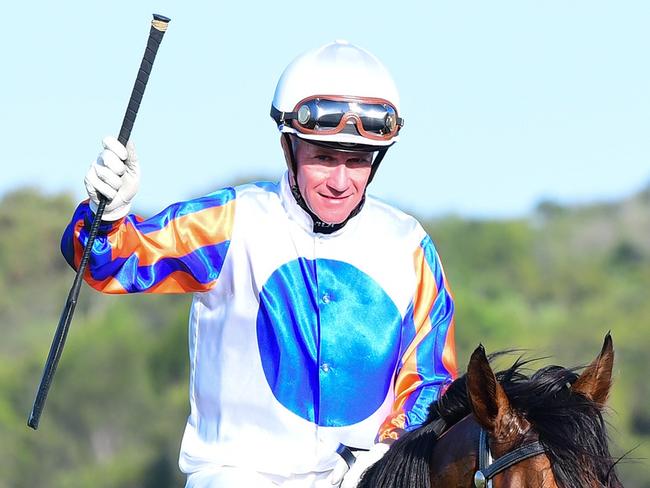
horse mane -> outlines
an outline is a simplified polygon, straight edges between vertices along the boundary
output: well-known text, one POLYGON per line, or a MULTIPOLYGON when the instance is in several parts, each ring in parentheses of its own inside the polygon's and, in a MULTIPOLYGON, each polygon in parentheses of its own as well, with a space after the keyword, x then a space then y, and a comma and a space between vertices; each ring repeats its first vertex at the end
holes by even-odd
MULTIPOLYGON (((520 358, 509 368, 496 374, 496 378, 504 389, 513 408, 525 417, 539 436, 539 440, 547 450, 557 484, 562 488, 571 488, 579 486, 593 486, 594 479, 605 487, 621 487, 614 468, 616 462, 609 453, 607 432, 600 405, 581 395, 573 392, 570 387, 578 376, 575 369, 568 369, 558 366, 547 366, 529 375, 524 374, 524 367, 535 360, 524 360, 520 358)), ((430 405, 428 418, 422 426, 405 434, 393 444, 385 456, 365 473, 358 488, 405 487, 430 487, 429 466, 436 440, 441 434, 472 412, 466 386, 466 376, 462 375, 452 383, 441 398, 430 405)))

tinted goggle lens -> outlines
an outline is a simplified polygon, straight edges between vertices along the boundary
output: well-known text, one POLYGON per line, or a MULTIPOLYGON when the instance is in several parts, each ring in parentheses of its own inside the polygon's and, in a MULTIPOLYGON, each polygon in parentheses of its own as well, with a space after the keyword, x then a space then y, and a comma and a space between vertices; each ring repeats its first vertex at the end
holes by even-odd
POLYGON ((379 135, 389 134, 397 128, 398 120, 397 113, 394 107, 389 104, 362 103, 350 101, 340 101, 316 98, 311 100, 303 101, 297 108, 296 122, 304 128, 317 131, 325 131, 337 128, 345 116, 359 120, 364 130, 379 135))

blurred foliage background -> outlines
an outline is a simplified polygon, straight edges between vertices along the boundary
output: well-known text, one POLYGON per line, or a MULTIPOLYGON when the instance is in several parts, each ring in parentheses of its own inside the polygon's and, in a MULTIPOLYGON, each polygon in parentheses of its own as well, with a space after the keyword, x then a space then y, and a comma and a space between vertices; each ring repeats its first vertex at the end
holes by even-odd
MULTIPOLYGON (((26 427, 26 421, 56 324, 74 276, 58 250, 59 238, 76 203, 67 195, 46 195, 35 189, 21 189, 2 196, 0 210, 0 488, 44 487, 159 488, 184 486, 176 462, 188 407, 187 318, 191 296, 105 296, 83 287, 67 343, 38 433, 26 427)), ((457 304, 456 335, 460 370, 464 370, 470 353, 480 341, 489 352, 512 347, 528 349, 534 357, 548 356, 541 364, 581 365, 590 362, 600 349, 604 335, 611 329, 616 350, 615 379, 608 412, 613 453, 620 455, 635 448, 618 467, 626 487, 650 488, 650 416, 648 376, 650 361, 650 187, 621 201, 566 207, 550 201, 540 203, 530 217, 513 220, 475 220, 451 216, 421 220, 438 246, 457 304)))

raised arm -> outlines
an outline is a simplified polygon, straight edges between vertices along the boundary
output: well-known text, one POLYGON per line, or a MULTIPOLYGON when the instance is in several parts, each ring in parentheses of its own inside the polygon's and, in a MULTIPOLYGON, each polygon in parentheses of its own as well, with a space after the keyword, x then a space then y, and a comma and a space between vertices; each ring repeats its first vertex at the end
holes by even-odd
POLYGON ((85 180, 90 199, 79 205, 63 235, 61 246, 62 252, 69 264, 77 270, 98 200, 97 193, 104 194, 109 200, 84 278, 94 288, 105 293, 129 293, 140 292, 177 293, 209 290, 216 283, 229 246, 235 211, 235 190, 228 188, 198 199, 172 205, 152 218, 145 220, 135 214, 128 215, 131 200, 137 191, 139 172, 133 147, 125 148, 114 140, 104 140, 104 150, 90 169, 85 180))

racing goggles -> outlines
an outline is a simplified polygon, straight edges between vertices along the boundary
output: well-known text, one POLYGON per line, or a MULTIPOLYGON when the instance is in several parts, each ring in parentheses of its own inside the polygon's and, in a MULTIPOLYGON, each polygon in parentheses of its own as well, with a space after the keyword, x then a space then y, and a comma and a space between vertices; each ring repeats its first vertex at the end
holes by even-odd
POLYGON ((343 132, 354 133, 354 127, 360 136, 374 140, 389 140, 395 136, 404 124, 404 120, 398 116, 397 108, 385 99, 377 98, 321 95, 308 97, 297 103, 292 112, 281 112, 272 106, 271 115, 278 124, 287 123, 296 130, 304 134, 325 135, 331 135, 343 132))

